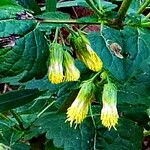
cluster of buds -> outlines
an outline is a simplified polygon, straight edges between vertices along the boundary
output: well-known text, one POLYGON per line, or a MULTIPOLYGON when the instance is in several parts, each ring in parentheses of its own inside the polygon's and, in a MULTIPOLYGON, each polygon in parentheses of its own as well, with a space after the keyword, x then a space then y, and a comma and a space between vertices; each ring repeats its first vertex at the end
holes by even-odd
MULTIPOLYGON (((68 108, 67 113, 67 120, 65 120, 70 122, 70 124, 71 128, 73 123, 75 123, 76 124, 75 129, 79 123, 80 125, 86 117, 88 113, 89 107, 91 103, 94 98, 95 84, 90 80, 82 84, 82 86, 76 98, 70 107, 68 108)), ((103 106, 101 111, 101 115, 100 119, 102 120, 102 124, 107 128, 110 130, 113 127, 115 129, 118 122, 119 115, 118 114, 116 104, 117 106, 117 89, 115 85, 113 83, 109 82, 108 83, 104 85, 104 87, 102 97, 103 106)))
POLYGON ((68 52, 63 50, 63 48, 60 44, 56 43, 52 43, 54 44, 51 44, 50 53, 50 59, 48 75, 49 80, 54 84, 56 84, 60 83, 64 81, 76 81, 78 80, 80 76, 80 72, 79 71, 75 65, 74 63, 74 59, 72 57, 68 52))
POLYGON ((102 60, 98 57, 96 53, 92 48, 89 41, 86 37, 85 35, 80 32, 79 32, 75 34, 72 34, 72 36, 70 40, 71 42, 71 44, 75 51, 77 58, 80 60, 90 69, 97 72, 101 70, 103 66, 103 64, 102 60))

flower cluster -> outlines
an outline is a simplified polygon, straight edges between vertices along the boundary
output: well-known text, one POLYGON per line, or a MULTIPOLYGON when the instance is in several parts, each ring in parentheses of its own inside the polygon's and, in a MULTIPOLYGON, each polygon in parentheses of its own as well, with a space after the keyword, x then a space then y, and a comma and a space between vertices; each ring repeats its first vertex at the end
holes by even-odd
POLYGON ((68 52, 63 50, 62 46, 61 45, 57 43, 53 43, 51 46, 50 53, 50 59, 48 75, 49 79, 53 84, 57 84, 62 82, 65 81, 76 81, 78 80, 80 76, 80 72, 79 71, 76 67, 74 63, 74 60, 68 52))
MULTIPOLYGON (((91 102, 94 98, 94 95, 95 87, 94 83, 89 80, 82 85, 80 90, 76 98, 70 107, 68 108, 67 113, 67 120, 65 120, 70 122, 70 124, 71 128, 73 123, 77 124, 75 126, 75 129, 79 123, 80 125, 86 117, 88 113, 89 107, 91 103, 91 102)), ((102 97, 103 106, 101 111, 101 115, 100 119, 102 120, 102 124, 107 128, 110 130, 113 127, 115 129, 118 122, 119 115, 118 114, 116 104, 117 106, 117 89, 115 85, 113 83, 109 82, 108 83, 104 85, 104 87, 102 97)))

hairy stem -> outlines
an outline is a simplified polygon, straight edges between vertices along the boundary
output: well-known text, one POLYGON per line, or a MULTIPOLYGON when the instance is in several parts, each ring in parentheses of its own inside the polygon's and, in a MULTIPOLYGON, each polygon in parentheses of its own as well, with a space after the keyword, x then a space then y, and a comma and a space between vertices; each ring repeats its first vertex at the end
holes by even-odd
POLYGON ((150 3, 150 0, 146 0, 141 6, 138 10, 137 13, 138 14, 144 13, 143 12, 150 3))
POLYGON ((128 9, 132 1, 133 0, 123 0, 123 1, 119 9, 117 17, 118 22, 122 22, 124 19, 128 9))

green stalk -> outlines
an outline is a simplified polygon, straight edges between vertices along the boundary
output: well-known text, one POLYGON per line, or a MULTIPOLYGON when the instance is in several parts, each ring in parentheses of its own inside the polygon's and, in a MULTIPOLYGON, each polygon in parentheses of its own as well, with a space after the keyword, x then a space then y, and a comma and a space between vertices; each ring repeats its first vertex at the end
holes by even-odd
POLYGON ((146 0, 141 6, 138 10, 137 13, 138 14, 142 14, 143 12, 150 3, 150 0, 146 0))
POLYGON ((57 42, 59 32, 59 28, 57 27, 56 29, 54 38, 53 43, 57 42))
POLYGON ((92 8, 99 17, 103 17, 103 13, 101 13, 101 12, 94 4, 92 0, 86 0, 87 4, 92 8))
POLYGON ((124 19, 127 12, 132 1, 133 0, 123 0, 123 1, 119 9, 117 17, 118 22, 122 22, 124 19))
POLYGON ((89 80, 93 82, 102 72, 102 70, 98 72, 90 79, 89 80))
POLYGON ((49 105, 42 110, 37 116, 37 119, 49 108, 57 101, 52 101, 49 105))
POLYGON ((94 24, 98 25, 101 23, 97 22, 77 22, 79 21, 75 19, 65 20, 58 20, 48 19, 44 19, 36 18, 38 22, 42 23, 46 23, 57 24, 91 24, 89 25, 94 24))
POLYGON ((10 110, 10 112, 14 118, 15 118, 19 125, 20 129, 25 130, 24 126, 23 125, 23 121, 21 117, 13 110, 10 110))
POLYGON ((150 22, 144 22, 146 23, 141 23, 141 27, 147 27, 145 28, 150 27, 150 22))

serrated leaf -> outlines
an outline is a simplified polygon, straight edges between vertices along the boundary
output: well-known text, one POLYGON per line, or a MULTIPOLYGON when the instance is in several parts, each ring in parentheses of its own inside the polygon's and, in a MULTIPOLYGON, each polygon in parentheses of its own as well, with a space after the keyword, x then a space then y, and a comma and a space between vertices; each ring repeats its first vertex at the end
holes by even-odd
POLYGON ((27 34, 23 37, 17 40, 15 45, 13 48, 5 49, 1 49, 0 54, 0 71, 1 77, 6 76, 14 76, 19 74, 24 73, 23 77, 22 77, 21 81, 26 81, 31 79, 34 77, 39 78, 44 76, 47 72, 47 67, 46 63, 48 56, 48 46, 43 34, 38 30, 36 29, 27 34))
POLYGON ((142 145, 143 133, 143 128, 138 126, 136 123, 127 119, 122 119, 124 118, 120 119, 117 127, 117 131, 116 131, 113 129, 110 131, 104 129, 104 127, 100 127, 100 125, 98 129, 97 128, 96 141, 96 147, 97 149, 110 150, 119 150, 117 149, 124 150, 141 150, 142 145))
POLYGON ((92 123, 90 119, 85 121, 83 124, 76 129, 72 128, 70 128, 68 123, 65 123, 66 116, 65 116, 62 114, 47 114, 40 119, 37 124, 38 124, 41 126, 42 130, 46 132, 46 137, 49 139, 53 139, 53 142, 56 147, 60 147, 60 148, 64 147, 64 150, 86 150, 90 150, 92 146, 93 142, 93 135, 94 129, 92 125, 91 125, 92 123))
POLYGON ((0 95, 0 112, 8 111, 8 110, 24 105, 32 101, 36 98, 42 94, 44 93, 36 89, 32 90, 25 89, 27 90, 21 90, 9 92, 4 94, 0 95))
POLYGON ((128 27, 121 31, 113 29, 108 27, 104 27, 102 31, 102 33, 93 33, 89 34, 89 38, 93 47, 102 59, 104 63, 104 67, 110 71, 113 76, 117 79, 121 81, 126 80, 135 76, 137 71, 145 61, 145 60, 149 58, 150 54, 150 45, 149 38, 150 34, 149 30, 145 29, 134 28, 128 27), (113 43, 118 43, 122 48, 122 52, 120 53, 126 53, 128 54, 127 58, 126 56, 122 59, 119 58, 110 51, 107 44, 110 40, 113 43))

